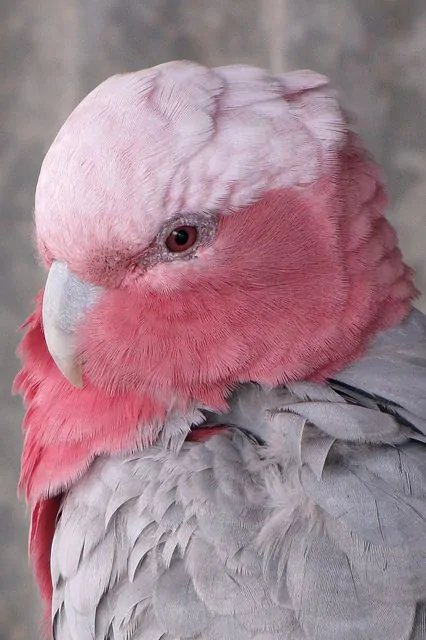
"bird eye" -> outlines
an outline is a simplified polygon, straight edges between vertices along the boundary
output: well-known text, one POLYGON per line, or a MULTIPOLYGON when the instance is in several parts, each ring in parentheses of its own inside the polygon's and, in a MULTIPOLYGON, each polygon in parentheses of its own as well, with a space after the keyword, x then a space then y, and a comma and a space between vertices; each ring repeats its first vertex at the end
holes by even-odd
POLYGON ((167 237, 165 243, 168 250, 173 253, 181 253, 191 248, 197 240, 198 236, 198 232, 196 227, 187 225, 183 225, 175 228, 167 237))

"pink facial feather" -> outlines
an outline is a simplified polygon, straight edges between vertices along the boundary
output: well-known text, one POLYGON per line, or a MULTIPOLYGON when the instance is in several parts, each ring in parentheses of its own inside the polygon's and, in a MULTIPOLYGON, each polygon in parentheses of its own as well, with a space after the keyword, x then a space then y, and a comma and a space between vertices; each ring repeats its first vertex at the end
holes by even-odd
POLYGON ((105 287, 99 303, 90 311, 78 335, 84 359, 84 389, 73 389, 58 371, 46 349, 41 321, 40 296, 19 350, 24 364, 14 388, 23 394, 27 406, 21 485, 34 508, 31 550, 44 598, 49 602, 51 594, 48 554, 59 497, 86 469, 96 455, 133 451, 154 441, 169 410, 185 411, 197 401, 220 411, 226 407, 226 396, 237 383, 251 380, 272 384, 301 379, 322 380, 361 354, 376 333, 397 323, 408 313, 415 293, 411 271, 403 264, 393 231, 383 216, 386 200, 377 172, 348 127, 324 78, 307 72, 274 78, 259 70, 240 67, 212 70, 190 63, 173 63, 145 72, 112 78, 90 94, 70 117, 45 159, 37 191, 36 206, 37 238, 46 263, 60 258, 80 277, 105 287), (215 243, 192 260, 159 265, 146 272, 138 267, 138 257, 166 219, 179 211, 213 210, 222 214, 215 243))

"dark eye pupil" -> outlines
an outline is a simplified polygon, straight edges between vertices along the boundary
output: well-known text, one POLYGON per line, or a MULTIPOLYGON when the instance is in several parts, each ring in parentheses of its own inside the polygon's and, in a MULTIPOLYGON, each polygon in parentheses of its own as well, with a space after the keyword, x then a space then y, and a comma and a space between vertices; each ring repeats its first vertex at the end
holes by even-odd
POLYGON ((189 236, 188 232, 184 229, 180 229, 172 232, 173 234, 173 238, 176 244, 180 246, 184 245, 188 242, 189 238, 189 236))
POLYGON ((197 240, 198 236, 198 232, 196 227, 188 225, 182 225, 172 230, 165 243, 168 250, 173 253, 185 252, 192 247, 193 247, 197 240))

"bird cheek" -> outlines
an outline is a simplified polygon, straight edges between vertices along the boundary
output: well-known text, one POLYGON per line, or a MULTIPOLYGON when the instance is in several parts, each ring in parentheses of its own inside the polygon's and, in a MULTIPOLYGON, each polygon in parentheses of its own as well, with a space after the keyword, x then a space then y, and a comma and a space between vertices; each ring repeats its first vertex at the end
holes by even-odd
POLYGON ((188 272, 191 268, 190 264, 185 262, 180 262, 166 264, 159 263, 147 269, 142 266, 134 265, 128 269, 121 283, 121 288, 125 289, 130 293, 136 294, 140 296, 148 296, 153 293, 156 294, 168 294, 181 290, 182 286, 187 284, 187 276, 188 272))
POLYGON ((90 310, 78 331, 78 346, 84 364, 83 368, 85 384, 100 388, 111 393, 134 387, 137 383, 137 371, 135 364, 139 350, 140 338, 143 327, 143 322, 137 311, 139 305, 135 303, 135 296, 130 296, 128 292, 121 290, 104 290, 102 298, 97 306, 90 310))

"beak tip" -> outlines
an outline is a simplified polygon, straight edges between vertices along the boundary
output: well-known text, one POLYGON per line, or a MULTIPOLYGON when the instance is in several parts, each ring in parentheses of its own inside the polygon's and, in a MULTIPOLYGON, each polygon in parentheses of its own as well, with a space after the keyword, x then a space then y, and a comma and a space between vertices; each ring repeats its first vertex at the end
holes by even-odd
POLYGON ((72 379, 68 378, 69 382, 77 389, 82 389, 84 385, 83 386, 83 381, 81 375, 80 378, 76 379, 72 379))
POLYGON ((58 368, 62 374, 68 381, 72 386, 79 389, 83 388, 82 364, 72 359, 70 360, 66 359, 61 361, 57 358, 55 361, 58 368))

